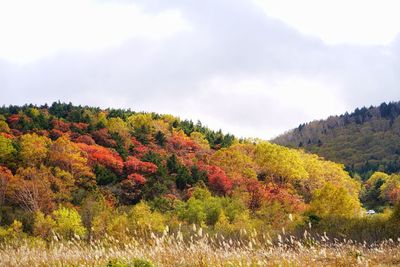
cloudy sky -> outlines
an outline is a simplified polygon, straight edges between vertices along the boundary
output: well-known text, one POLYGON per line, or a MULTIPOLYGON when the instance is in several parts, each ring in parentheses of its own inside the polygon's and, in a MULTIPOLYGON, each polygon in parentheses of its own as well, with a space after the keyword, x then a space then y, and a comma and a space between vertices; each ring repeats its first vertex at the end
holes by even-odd
POLYGON ((270 138, 304 122, 350 111, 359 106, 377 105, 384 101, 400 101, 400 18, 397 0, 301 0, 99 0, 0 0, 0 105, 33 103, 42 104, 59 100, 76 104, 126 108, 172 114, 195 120, 200 119, 205 125, 241 136, 270 138))

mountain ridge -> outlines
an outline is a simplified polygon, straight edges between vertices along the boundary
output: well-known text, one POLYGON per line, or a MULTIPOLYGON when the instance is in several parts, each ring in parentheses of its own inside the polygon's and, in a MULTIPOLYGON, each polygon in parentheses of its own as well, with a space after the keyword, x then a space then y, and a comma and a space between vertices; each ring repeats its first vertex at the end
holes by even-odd
POLYGON ((367 179, 374 171, 383 171, 389 173, 395 173, 400 171, 400 102, 385 102, 377 106, 357 108, 352 112, 334 116, 331 116, 324 120, 317 120, 307 123, 300 124, 297 128, 290 130, 271 140, 274 143, 294 148, 301 148, 312 153, 315 153, 327 159, 345 164, 347 169, 354 175, 358 174, 367 179))

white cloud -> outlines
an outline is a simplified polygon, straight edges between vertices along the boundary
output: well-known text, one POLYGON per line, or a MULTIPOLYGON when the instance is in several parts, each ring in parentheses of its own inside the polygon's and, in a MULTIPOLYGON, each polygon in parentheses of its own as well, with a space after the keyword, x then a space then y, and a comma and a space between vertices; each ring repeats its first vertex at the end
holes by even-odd
POLYGON ((219 116, 208 116, 206 122, 215 129, 219 127, 243 137, 253 136, 263 138, 275 136, 285 131, 290 127, 296 127, 300 122, 326 118, 333 114, 346 111, 346 105, 342 102, 342 97, 334 84, 330 81, 324 80, 320 77, 306 77, 293 75, 295 76, 277 76, 272 79, 267 79, 261 76, 237 77, 223 77, 213 78, 199 85, 200 91, 186 107, 182 112, 192 118, 200 117, 204 114, 219 114, 219 116), (224 110, 222 115, 220 109, 224 110))
POLYGON ((395 0, 331 0, 327 1, 315 0, 304 0, 300 1, 290 0, 254 0, 264 11, 268 15, 281 20, 303 33, 318 36, 325 42, 329 44, 339 44, 343 43, 365 45, 386 45, 390 43, 400 31, 399 1, 395 0))
MULTIPOLYGON (((345 36, 333 37, 346 28, 338 22, 336 31, 330 32, 328 25, 333 26, 340 17, 337 10, 332 10, 333 16, 322 10, 320 18, 306 7, 295 3, 289 7, 302 16, 310 15, 302 21, 307 24, 319 23, 313 36, 304 35, 293 26, 276 19, 272 19, 256 5, 247 0, 134 0, 104 0, 93 2, 86 0, 55 1, 51 0, 24 1, 27 5, 23 10, 13 2, 0 0, 0 20, 15 23, 6 27, 0 22, 0 33, 9 38, 0 43, 0 57, 31 64, 19 65, 0 62, 0 104, 49 103, 58 100, 86 105, 120 107, 174 114, 184 118, 199 119, 214 129, 222 129, 241 136, 272 137, 304 122, 342 113, 364 105, 379 104, 383 101, 400 100, 400 40, 385 46, 366 45, 372 41, 386 44, 390 38, 374 34, 362 45, 328 45, 315 36, 326 34, 325 41, 331 38, 344 42, 354 42, 345 36), (38 13, 42 19, 35 18, 38 13)), ((349 24, 348 35, 358 30, 349 24)), ((272 6, 284 8, 277 0, 272 6)), ((379 24, 382 32, 386 31, 385 24, 379 24)), ((398 24, 388 25, 389 29, 396 29, 398 24)), ((339 0, 338 8, 345 5, 339 0)))
POLYGON ((183 19, 179 11, 175 9, 168 9, 156 14, 146 14, 139 7, 132 4, 112 3, 100 3, 87 0, 15 0, 11 1, 0 0, 0 58, 19 64, 26 64, 45 57, 50 56, 62 51, 84 51, 92 53, 105 48, 119 45, 131 38, 141 38, 159 41, 177 32, 190 29, 190 25, 183 19))

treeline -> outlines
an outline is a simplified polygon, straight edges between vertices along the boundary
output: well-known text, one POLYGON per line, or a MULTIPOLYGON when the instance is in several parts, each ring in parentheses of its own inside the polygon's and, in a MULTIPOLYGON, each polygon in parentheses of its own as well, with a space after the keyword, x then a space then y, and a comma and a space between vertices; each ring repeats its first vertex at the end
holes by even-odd
MULTIPOLYGON (((87 123, 89 132, 95 129, 104 128, 103 121, 99 121, 97 125, 93 123, 93 115, 102 112, 100 108, 85 106, 75 106, 71 103, 67 103, 54 102, 51 106, 45 105, 40 106, 32 105, 17 106, 13 105, 0 107, 0 114, 7 117, 13 115, 21 115, 15 128, 22 131, 41 130, 50 130, 53 128, 52 123, 53 119, 62 119, 69 122, 76 123, 87 123), (31 114, 37 110, 46 110, 47 112, 40 112, 31 114)), ((202 125, 200 121, 194 122, 190 120, 181 120, 171 116, 171 126, 177 129, 182 129, 187 136, 194 132, 199 132, 203 134, 212 148, 216 148, 227 147, 231 145, 235 139, 234 135, 228 134, 223 134, 221 130, 217 131, 210 130, 208 127, 202 125)), ((130 116, 137 114, 146 114, 154 120, 164 118, 167 116, 154 113, 135 112, 128 109, 110 109, 105 110, 107 119, 116 118, 120 118, 124 120, 130 116)))
MULTIPOLYGON (((102 110, 98 108, 75 106, 71 104, 54 103, 49 107, 28 105, 21 107, 13 106, 0 108, 0 241, 18 237, 27 236, 50 240, 54 238, 70 239, 77 236, 89 240, 112 236, 118 239, 133 233, 152 231, 160 234, 167 226, 172 230, 189 228, 194 224, 210 231, 235 236, 242 231, 270 233, 284 229, 292 231, 310 224, 321 230, 334 230, 333 225, 343 227, 343 220, 354 223, 364 218, 364 211, 359 200, 362 188, 360 182, 351 178, 342 165, 322 159, 315 155, 258 140, 238 140, 231 135, 213 131, 197 123, 182 121, 175 116, 116 109, 102 110)), ((385 220, 396 220, 391 214, 391 207, 396 205, 397 184, 389 190, 390 199, 384 204, 388 207, 385 220)), ((389 234, 393 237, 396 233, 390 228, 389 234)))
POLYGON ((363 179, 367 179, 376 171, 380 171, 388 173, 395 173, 400 171, 400 102, 393 102, 389 103, 383 103, 378 107, 373 107, 357 109, 352 113, 347 113, 343 115, 330 117, 326 120, 314 121, 306 124, 302 124, 298 127, 274 139, 273 142, 279 144, 291 147, 301 148, 324 157, 330 160, 343 163, 353 176, 360 175, 363 179))

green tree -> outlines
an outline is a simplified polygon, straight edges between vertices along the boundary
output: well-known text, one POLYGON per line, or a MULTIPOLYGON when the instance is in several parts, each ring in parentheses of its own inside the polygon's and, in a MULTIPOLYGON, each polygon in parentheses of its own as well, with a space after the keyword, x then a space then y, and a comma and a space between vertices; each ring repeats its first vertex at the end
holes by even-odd
POLYGON ((14 146, 13 148, 12 140, 0 135, 0 162, 5 162, 15 151, 14 146))
POLYGON ((162 214, 156 211, 152 212, 147 204, 143 202, 139 203, 132 208, 128 214, 130 229, 133 233, 134 230, 143 231, 150 230, 156 232, 163 232, 165 228, 165 219, 162 214))
POLYGON ((62 207, 52 212, 55 222, 55 232, 63 238, 67 239, 71 239, 77 236, 82 237, 86 234, 86 230, 82 224, 81 218, 79 214, 75 209, 62 207))

